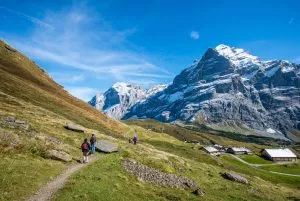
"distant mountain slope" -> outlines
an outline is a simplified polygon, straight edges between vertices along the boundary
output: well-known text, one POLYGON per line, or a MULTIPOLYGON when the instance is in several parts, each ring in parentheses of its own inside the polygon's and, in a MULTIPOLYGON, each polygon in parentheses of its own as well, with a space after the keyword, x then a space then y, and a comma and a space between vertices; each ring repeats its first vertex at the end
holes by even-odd
POLYGON ((108 132, 113 131, 121 132, 123 128, 123 124, 119 122, 112 120, 94 108, 82 101, 72 96, 59 85, 52 80, 48 75, 31 60, 13 48, 1 41, 0 42, 0 92, 24 100, 33 104, 51 111, 63 116, 66 118, 84 126, 87 126, 96 129, 108 132))
POLYGON ((110 117, 116 119, 121 119, 127 112, 132 106, 139 102, 141 102, 154 95, 158 92, 166 88, 168 85, 157 85, 153 87, 146 90, 141 87, 141 86, 133 84, 119 82, 116 83, 104 93, 96 94, 88 103, 93 106, 99 110, 102 111, 110 117))
POLYGON ((242 49, 234 48, 224 45, 220 45, 215 48, 209 48, 200 60, 193 63, 190 67, 183 70, 166 89, 147 99, 146 101, 138 103, 131 108, 129 112, 125 115, 124 119, 135 118, 151 118, 163 121, 169 122, 177 120, 192 121, 198 120, 205 124, 217 129, 241 132, 247 134, 251 134, 255 133, 264 136, 280 138, 288 138, 299 141, 300 119, 300 65, 280 60, 266 61, 262 61, 257 57, 251 55, 242 49))

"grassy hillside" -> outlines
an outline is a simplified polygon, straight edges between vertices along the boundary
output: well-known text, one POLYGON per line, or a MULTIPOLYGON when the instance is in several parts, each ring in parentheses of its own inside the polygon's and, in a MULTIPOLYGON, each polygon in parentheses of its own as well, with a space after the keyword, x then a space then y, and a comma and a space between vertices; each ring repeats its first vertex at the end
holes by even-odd
MULTIPOLYGON (((84 137, 89 137, 92 133, 96 135, 98 139, 107 139, 112 141, 120 147, 120 152, 108 155, 101 155, 101 159, 83 169, 78 173, 72 176, 68 183, 53 199, 58 200, 181 200, 296 200, 300 197, 300 177, 295 177, 273 174, 264 170, 255 169, 240 162, 228 155, 219 157, 211 156, 201 150, 201 146, 214 143, 237 146, 246 146, 257 152, 266 145, 220 135, 213 132, 203 131, 150 121, 126 121, 126 123, 112 120, 82 101, 75 98, 69 94, 29 59, 11 47, 1 41, 0 46, 0 189, 0 200, 25 200, 41 186, 51 180, 60 173, 81 158, 80 145, 84 137), (120 166, 123 159, 134 159, 145 165, 158 169, 163 172, 176 174, 184 176, 196 182, 204 193, 203 197, 194 196, 189 190, 174 189, 148 184, 130 175, 120 166), (226 180, 219 174, 232 169, 249 180, 249 185, 242 184, 226 180), (73 156, 73 161, 67 163, 51 159, 47 151, 53 149, 63 151, 73 156), (20 121, 24 121, 30 129, 7 126, 2 120, 9 116, 14 116, 20 121), (86 133, 79 133, 65 129, 64 125, 68 122, 73 122, 86 127, 86 133), (128 137, 132 137, 135 128, 138 132, 140 141, 136 146, 128 143, 128 137), (199 142, 201 144, 186 143, 182 140, 199 142)), ((298 173, 299 163, 284 168, 283 172, 289 172, 298 173)), ((278 171, 283 170, 281 166, 271 166, 278 171)), ((264 159, 254 159, 259 161, 264 159)))
POLYGON ((22 200, 36 190, 41 184, 45 183, 65 169, 68 164, 51 160, 47 154, 47 150, 53 149, 65 151, 74 157, 74 161, 81 158, 81 152, 79 147, 83 138, 90 136, 91 132, 95 133, 99 138, 101 135, 108 136, 113 135, 117 137, 123 137, 119 134, 127 130, 126 126, 119 122, 112 120, 84 102, 72 96, 63 89, 60 85, 56 83, 40 68, 31 60, 13 48, 1 41, 0 42, 0 123, 4 117, 13 116, 19 120, 24 121, 30 126, 30 131, 18 128, 12 128, 0 124, 0 155, 1 159, 0 166, 0 178, 1 182, 0 193, 0 200, 22 200), (89 130, 84 134, 73 132, 65 129, 64 125, 69 122, 74 122, 83 126, 89 129, 94 129, 93 131, 89 130))
POLYGON ((1 94, 1 102, 13 103, 8 100, 7 95, 12 96, 19 99, 40 107, 44 108, 71 120, 83 125, 87 125, 91 127, 109 132, 110 130, 116 132, 121 131, 125 128, 118 122, 112 120, 84 102, 72 96, 64 90, 61 86, 56 83, 40 68, 31 60, 3 42, 4 41, 0 41, 0 91, 5 94, 1 94))

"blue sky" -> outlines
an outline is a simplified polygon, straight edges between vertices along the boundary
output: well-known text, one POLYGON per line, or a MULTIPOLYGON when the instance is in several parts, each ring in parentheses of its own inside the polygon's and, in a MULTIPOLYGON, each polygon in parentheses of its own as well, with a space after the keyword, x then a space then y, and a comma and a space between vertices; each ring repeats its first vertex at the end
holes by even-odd
POLYGON ((260 1, 256 0, 248 1, 210 1, 200 0, 170 1, 166 0, 140 1, 111 0, 93 1, 75 1, 57 0, 47 1, 25 0, 14 0, 6 1, 0 0, 0 38, 4 40, 27 55, 48 72, 55 80, 61 84, 72 94, 86 101, 90 99, 95 93, 104 91, 115 82, 120 81, 142 84, 146 87, 156 84, 167 83, 171 82, 175 75, 192 63, 194 59, 200 58, 207 48, 216 46, 222 43, 231 46, 243 48, 264 60, 275 59, 285 59, 300 63, 300 2, 296 0, 292 1, 260 1))

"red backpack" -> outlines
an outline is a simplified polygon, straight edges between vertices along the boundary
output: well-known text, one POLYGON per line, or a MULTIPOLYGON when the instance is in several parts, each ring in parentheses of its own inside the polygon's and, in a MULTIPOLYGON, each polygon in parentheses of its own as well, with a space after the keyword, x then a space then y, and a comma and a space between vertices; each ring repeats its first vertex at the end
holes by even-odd
POLYGON ((82 145, 82 149, 85 150, 89 149, 88 148, 88 147, 87 143, 83 143, 82 145))

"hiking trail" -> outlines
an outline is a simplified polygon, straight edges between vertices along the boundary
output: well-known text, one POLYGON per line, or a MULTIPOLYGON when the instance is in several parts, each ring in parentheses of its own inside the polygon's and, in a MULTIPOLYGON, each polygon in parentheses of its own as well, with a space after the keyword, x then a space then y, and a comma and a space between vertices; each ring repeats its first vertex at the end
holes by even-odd
POLYGON ((51 200, 58 190, 62 188, 67 182, 69 177, 71 176, 79 170, 97 160, 101 157, 99 156, 92 156, 94 157, 90 157, 89 163, 80 163, 69 166, 64 172, 55 178, 51 181, 44 185, 40 188, 28 199, 25 201, 47 201, 51 200))

